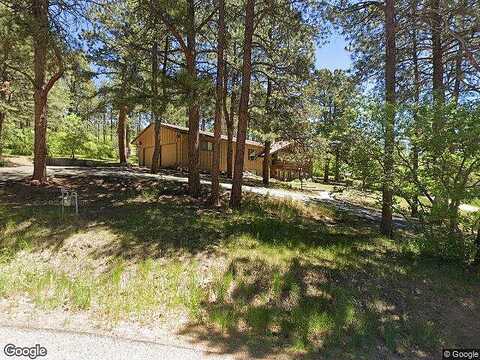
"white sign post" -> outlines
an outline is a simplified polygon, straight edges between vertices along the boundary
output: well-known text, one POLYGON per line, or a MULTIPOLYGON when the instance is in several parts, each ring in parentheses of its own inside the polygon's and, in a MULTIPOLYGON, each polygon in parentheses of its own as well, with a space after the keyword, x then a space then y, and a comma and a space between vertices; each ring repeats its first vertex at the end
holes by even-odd
POLYGON ((70 191, 64 188, 61 188, 61 204, 62 218, 63 218, 65 211, 65 207, 75 207, 75 214, 78 215, 78 197, 77 192, 73 191, 70 191))

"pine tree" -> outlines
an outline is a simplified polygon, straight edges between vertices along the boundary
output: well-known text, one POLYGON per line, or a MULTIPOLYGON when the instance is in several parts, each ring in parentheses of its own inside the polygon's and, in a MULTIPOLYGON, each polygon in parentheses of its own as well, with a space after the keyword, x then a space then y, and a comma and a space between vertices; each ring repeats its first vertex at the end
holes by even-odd
POLYGON ((241 205, 245 146, 249 116, 248 112, 249 108, 250 88, 252 68, 252 41, 254 29, 255 0, 247 0, 245 6, 245 25, 243 51, 242 84, 241 89, 239 111, 235 161, 232 190, 230 200, 230 207, 237 208, 241 205))
POLYGON ((393 224, 392 217, 394 173, 394 145, 395 141, 394 137, 395 119, 396 87, 396 68, 397 64, 396 57, 396 27, 395 0, 386 0, 385 5, 385 47, 386 51, 385 66, 385 111, 386 115, 385 126, 384 155, 384 174, 382 196, 382 213, 381 230, 382 234, 391 237, 393 234, 393 224))
POLYGON ((220 149, 221 139, 223 110, 224 102, 223 98, 224 94, 224 84, 225 68, 224 59, 225 37, 225 0, 219 0, 217 47, 217 66, 216 85, 215 114, 214 137, 213 151, 212 172, 212 186, 210 202, 214 206, 218 205, 220 193, 219 185, 220 163, 221 150, 220 149))

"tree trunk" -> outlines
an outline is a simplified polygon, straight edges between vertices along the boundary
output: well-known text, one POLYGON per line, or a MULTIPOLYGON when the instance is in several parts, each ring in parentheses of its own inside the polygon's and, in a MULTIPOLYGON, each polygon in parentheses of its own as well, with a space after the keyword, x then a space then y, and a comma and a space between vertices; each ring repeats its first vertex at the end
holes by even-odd
POLYGON ((47 120, 47 100, 48 92, 46 88, 46 73, 48 40, 48 4, 47 0, 32 0, 32 7, 34 28, 33 35, 34 59, 34 80, 35 84, 34 93, 34 170, 32 180, 38 181, 42 183, 46 181, 46 161, 47 151, 46 142, 47 120))
POLYGON ((34 143, 34 169, 32 181, 42 183, 46 182, 47 132, 47 108, 48 94, 56 82, 60 79, 63 74, 64 70, 60 52, 57 48, 53 48, 57 62, 58 70, 47 82, 46 79, 47 56, 49 44, 49 17, 48 10, 49 4, 48 0, 32 0, 32 13, 34 61, 34 143))
POLYGON ((160 165, 159 162, 160 153, 161 153, 160 145, 161 137, 160 139, 161 124, 161 120, 158 113, 158 43, 155 39, 154 41, 151 54, 152 56, 152 63, 151 61, 152 68, 151 70, 152 74, 151 89, 152 93, 151 104, 151 109, 152 119, 154 123, 154 149, 152 158, 151 169, 151 173, 156 173, 160 165))
POLYGON ((127 112, 128 110, 126 105, 121 105, 119 110, 118 125, 117 134, 118 132, 118 140, 119 158, 120 164, 125 165, 127 164, 127 160, 126 139, 126 132, 127 112))
POLYGON ((442 23, 441 6, 441 0, 431 0, 431 29, 432 51, 432 60, 433 70, 432 86, 435 109, 435 117, 433 127, 434 132, 438 133, 442 120, 441 112, 444 104, 444 87, 443 78, 444 74, 443 63, 443 53, 441 32, 443 27, 442 23))
POLYGON ((340 180, 340 149, 338 148, 339 144, 335 150, 335 158, 334 177, 336 183, 337 181, 337 184, 340 180))
POLYGON ((242 83, 239 110, 239 116, 237 134, 237 142, 233 182, 230 201, 230 207, 237 208, 241 206, 244 158, 246 135, 248 125, 249 109, 250 85, 251 80, 252 64, 251 54, 252 52, 252 40, 254 29, 254 14, 255 0, 247 0, 245 7, 245 29, 243 51, 242 83))
POLYGON ((126 133, 125 137, 126 141, 126 154, 127 164, 131 153, 130 142, 130 130, 131 124, 127 122, 126 123, 126 133))
MULTIPOLYGON (((453 97, 456 105, 458 105, 460 94, 461 88, 461 84, 464 78, 464 74, 463 70, 462 65, 464 58, 468 58, 470 61, 470 57, 466 53, 465 48, 465 44, 457 38, 458 42, 458 48, 455 67, 455 80, 453 93, 453 97)), ((460 31, 465 28, 465 18, 463 14, 458 14, 457 17, 456 25, 460 31)), ((463 0, 459 2, 460 7, 468 8, 468 0, 463 0)), ((474 61, 477 66, 473 66, 480 72, 479 64, 474 61)))
POLYGON ((99 123, 98 118, 93 120, 96 122, 96 133, 97 143, 101 142, 100 141, 100 121, 99 123))
POLYGON ((0 112, 0 159, 3 154, 3 127, 4 121, 6 117, 6 114, 2 112, 0 112))
POLYGON ((396 34, 395 11, 395 0, 386 0, 385 5, 385 29, 386 51, 385 78, 385 93, 386 111, 385 132, 384 155, 384 173, 382 197, 382 217, 380 230, 382 234, 391 237, 393 233, 392 208, 393 202, 394 158, 393 160, 394 147, 395 104, 396 98, 395 90, 396 72, 396 34))
POLYGON ((197 79, 196 60, 196 41, 195 18, 195 7, 194 0, 188 0, 188 15, 187 42, 186 63, 187 72, 192 83, 189 90, 188 123, 189 127, 188 140, 188 146, 189 168, 188 180, 189 194, 193 197, 200 197, 200 191, 199 156, 199 122, 200 116, 197 92, 194 84, 197 79))
POLYGON ((232 125, 227 128, 227 177, 231 179, 233 178, 233 134, 234 130, 232 125))
POLYGON ((113 124, 113 109, 110 109, 110 140, 112 143, 113 145, 113 134, 114 132, 113 127, 114 129, 113 124))
POLYGON ((157 116, 155 116, 154 131, 154 152, 153 150, 151 169, 151 173, 157 173, 161 166, 161 121, 157 120, 157 116))
MULTIPOLYGON (((434 116, 432 126, 433 157, 436 163, 441 157, 441 153, 445 146, 441 132, 443 125, 443 109, 445 101, 443 75, 444 77, 442 38, 441 33, 443 29, 441 9, 441 0, 430 0, 431 24, 432 56, 432 88, 434 111, 434 116)), ((432 212, 441 214, 441 211, 436 211, 448 207, 448 200, 441 194, 435 194, 434 200, 432 204, 432 212)))
MULTIPOLYGON (((270 167, 271 157, 270 153, 271 143, 268 139, 267 141, 266 139, 264 147, 264 156, 262 166, 262 170, 263 184, 267 186, 269 185, 270 177, 270 167)), ((270 77, 267 77, 267 85, 266 96, 265 107, 266 111, 270 116, 270 100, 272 92, 272 83, 270 77)))
POLYGON ((47 120, 47 98, 43 91, 35 91, 34 100, 34 125, 35 123, 34 132, 34 171, 32 180, 37 180, 42 183, 46 181, 46 165, 47 149, 46 142, 47 120))
POLYGON ((106 141, 106 131, 105 131, 107 119, 106 121, 106 111, 104 111, 102 115, 102 132, 103 142, 105 145, 106 141))
POLYGON ((449 220, 449 227, 450 235, 454 235, 459 233, 459 209, 460 201, 456 200, 452 200, 449 205, 448 210, 449 220))
POLYGON ((225 36, 225 0, 219 0, 218 36, 217 45, 217 65, 216 88, 215 113, 214 136, 212 170, 212 183, 210 203, 214 206, 219 205, 220 191, 219 183, 220 165, 220 159, 221 151, 220 147, 221 143, 221 138, 223 110, 224 80, 225 67, 224 58, 225 36))
POLYGON ((264 145, 264 156, 262 166, 262 168, 263 184, 267 186, 269 185, 270 177, 271 155, 270 153, 271 147, 271 141, 267 140, 264 145))
POLYGON ((462 81, 463 75, 462 65, 463 57, 463 45, 459 41, 458 45, 459 47, 457 51, 455 67, 455 77, 453 93, 453 99, 456 105, 458 105, 459 98, 460 94, 460 86, 462 81))
POLYGON ((329 179, 330 165, 330 158, 328 158, 325 160, 324 173, 324 183, 329 183, 329 179))
POLYGON ((237 101, 236 82, 236 74, 234 69, 232 72, 232 81, 231 102, 230 107, 229 118, 227 122, 227 175, 229 178, 233 178, 233 138, 235 119, 235 110, 237 101))
MULTIPOLYGON (((418 60, 417 24, 416 18, 417 10, 417 1, 413 1, 412 15, 414 18, 412 41, 412 53, 414 77, 414 107, 415 105, 413 116, 415 138, 412 142, 412 175, 416 185, 418 182, 419 156, 419 149, 417 145, 419 133, 418 114, 417 106, 419 105, 420 95, 420 74, 418 60)), ((411 217, 418 217, 419 198, 417 194, 415 194, 412 199, 411 212, 411 217)))

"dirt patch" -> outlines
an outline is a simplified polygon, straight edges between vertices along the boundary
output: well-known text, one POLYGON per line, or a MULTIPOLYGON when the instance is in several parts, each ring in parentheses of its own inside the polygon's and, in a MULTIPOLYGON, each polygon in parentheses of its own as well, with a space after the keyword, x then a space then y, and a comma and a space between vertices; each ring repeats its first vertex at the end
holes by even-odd
POLYGON ((28 156, 10 155, 3 155, 1 159, 5 162, 4 166, 7 167, 13 167, 26 166, 33 165, 33 161, 32 157, 28 156))

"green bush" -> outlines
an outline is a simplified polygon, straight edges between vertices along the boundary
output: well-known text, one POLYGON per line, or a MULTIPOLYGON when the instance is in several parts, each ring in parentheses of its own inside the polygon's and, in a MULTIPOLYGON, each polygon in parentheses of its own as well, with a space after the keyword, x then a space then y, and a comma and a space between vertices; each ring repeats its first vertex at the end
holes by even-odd
POLYGON ((84 145, 84 153, 85 157, 89 158, 102 159, 114 159, 116 155, 115 149, 113 145, 110 141, 104 142, 98 142, 98 144, 95 140, 91 139, 84 145))
POLYGON ((85 123, 78 116, 71 114, 64 119, 60 128, 58 131, 52 133, 49 139, 49 149, 51 153, 70 156, 74 158, 83 152, 88 135, 85 123))
POLYGON ((50 133, 49 138, 49 150, 51 155, 89 158, 92 159, 110 159, 115 158, 115 148, 110 140, 99 140, 89 131, 88 124, 76 115, 68 115, 64 120, 60 128, 50 133))
POLYGON ((5 139, 4 137, 5 145, 5 149, 12 154, 17 155, 32 155, 33 151, 33 129, 29 128, 25 128, 21 129, 17 128, 7 128, 5 134, 5 139))
POLYGON ((431 228, 418 235, 410 237, 403 245, 404 252, 425 256, 434 257, 452 261, 468 263, 472 261, 476 250, 474 241, 474 237, 469 234, 464 234, 460 233, 452 234, 441 227, 432 229, 431 228))

